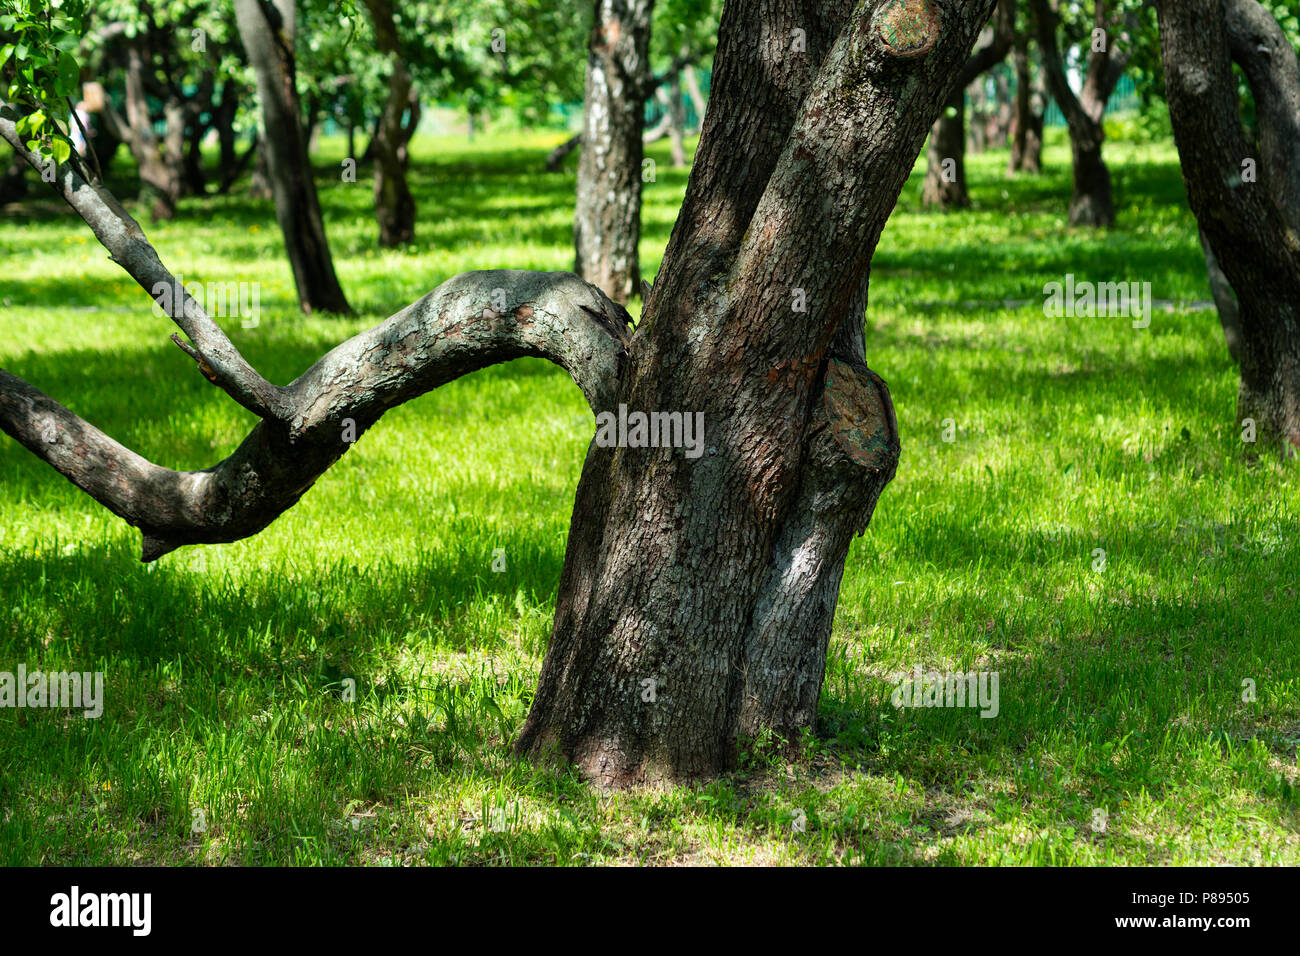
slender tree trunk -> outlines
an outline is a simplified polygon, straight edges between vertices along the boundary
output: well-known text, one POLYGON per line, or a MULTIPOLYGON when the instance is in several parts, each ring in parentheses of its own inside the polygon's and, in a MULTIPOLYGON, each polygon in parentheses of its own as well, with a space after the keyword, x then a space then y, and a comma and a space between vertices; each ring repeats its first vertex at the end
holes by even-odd
POLYGON ((579 160, 575 217, 575 272, 620 303, 628 301, 640 285, 639 253, 642 176, 644 106, 653 0, 597 0, 587 59, 582 150, 579 160))
POLYGON ((265 135, 262 140, 278 221, 283 235, 302 310, 346 313, 351 311, 335 274, 302 127, 301 112, 295 84, 294 38, 295 28, 295 6, 293 0, 276 0, 274 5, 257 0, 235 0, 235 11, 240 35, 256 74, 265 135))
POLYGON ((1008 172, 1038 175, 1042 170, 1041 160, 1044 117, 1042 108, 1036 108, 1035 99, 1039 100, 1039 106, 1045 98, 1037 95, 1032 83, 1027 34, 1022 33, 1017 36, 1013 54, 1016 87, 1011 130, 1011 153, 1008 172))
POLYGON ((1029 0, 1045 73, 1052 94, 1066 118, 1071 141, 1073 162, 1073 192, 1069 210, 1069 223, 1078 226, 1103 227, 1115 224, 1115 210, 1110 176, 1102 154, 1104 135, 1103 121, 1107 102, 1131 58, 1127 34, 1115 27, 1108 17, 1108 0, 1094 0, 1094 24, 1102 42, 1090 41, 1086 71, 1082 91, 1076 96, 1070 85, 1057 39, 1059 0, 1029 0))
POLYGON ((409 161, 408 142, 415 125, 413 120, 408 130, 402 119, 409 108, 416 109, 412 75, 402 56, 391 3, 387 0, 365 0, 375 28, 377 46, 389 59, 388 91, 374 140, 375 157, 374 184, 375 209, 380 231, 380 246, 392 247, 406 244, 414 240, 416 208, 406 177, 409 161))
POLYGON ((971 205, 965 174, 966 122, 965 92, 963 88, 947 103, 944 111, 932 127, 927 155, 927 171, 922 190, 922 202, 924 206, 935 206, 943 209, 966 208, 971 205))
POLYGON ((1229 346, 1233 346, 1230 324, 1236 326, 1236 354, 1241 376, 1238 397, 1238 425, 1262 444, 1284 444, 1293 454, 1300 445, 1300 65, 1290 41, 1268 11, 1254 0, 1160 0, 1157 4, 1169 107, 1189 201, 1204 234, 1212 278, 1220 270, 1235 293, 1235 310, 1216 295, 1229 346), (1254 95, 1259 136, 1258 155, 1247 142, 1241 126, 1233 60, 1241 66, 1254 95))
POLYGON ((183 175, 184 189, 187 194, 202 196, 207 192, 206 177, 201 150, 202 142, 207 130, 199 118, 199 110, 188 104, 185 110, 183 175))
POLYGON ((553 149, 548 155, 545 164, 548 172, 558 172, 562 167, 564 159, 572 152, 580 146, 582 140, 581 133, 571 137, 553 149))
POLYGON ((923 205, 941 208, 966 208, 971 204, 967 187, 965 168, 966 136, 966 119, 965 95, 967 87, 1004 58, 1011 46, 1014 36, 1016 6, 1014 0, 999 0, 995 18, 984 30, 984 41, 968 60, 958 75, 945 109, 932 127, 927 158, 927 172, 922 191, 923 205))
POLYGON ((967 139, 967 150, 977 155, 986 151, 991 141, 988 95, 982 81, 976 81, 967 90, 971 105, 971 121, 968 128, 967 139))
POLYGON ((207 71, 203 77, 196 92, 181 103, 181 112, 183 155, 181 172, 183 189, 186 194, 202 196, 206 193, 206 179, 201 150, 203 140, 215 117, 216 107, 213 102, 215 82, 213 74, 207 71), (213 111, 213 118, 206 126, 202 120, 202 114, 206 111, 213 111))
POLYGON ((168 220, 174 218, 182 183, 184 120, 180 102, 170 98, 165 107, 165 133, 161 143, 156 136, 146 96, 145 72, 149 64, 146 35, 140 34, 130 40, 127 46, 125 77, 125 118, 119 117, 107 101, 102 114, 113 135, 128 146, 136 163, 140 182, 139 201, 149 206, 152 218, 156 220, 168 220))
POLYGON ((232 81, 228 80, 223 85, 221 95, 213 115, 212 125, 217 131, 222 179, 223 183, 228 179, 233 179, 232 172, 239 163, 235 125, 238 102, 236 89, 232 81))
POLYGON ((682 73, 687 93, 690 99, 697 118, 696 133, 702 127, 707 107, 707 103, 701 88, 697 72, 693 64, 688 64, 683 67, 682 73))
POLYGON ((1110 174, 1102 153, 1104 133, 1101 123, 1089 121, 1069 125, 1073 165, 1073 191, 1069 209, 1069 221, 1070 225, 1099 227, 1113 225, 1115 221, 1115 211, 1110 174))
POLYGON ((668 99, 667 112, 669 119, 669 132, 672 164, 676 169, 686 166, 686 153, 684 144, 685 126, 685 112, 682 100, 682 91, 679 71, 675 71, 669 80, 667 94, 668 99))

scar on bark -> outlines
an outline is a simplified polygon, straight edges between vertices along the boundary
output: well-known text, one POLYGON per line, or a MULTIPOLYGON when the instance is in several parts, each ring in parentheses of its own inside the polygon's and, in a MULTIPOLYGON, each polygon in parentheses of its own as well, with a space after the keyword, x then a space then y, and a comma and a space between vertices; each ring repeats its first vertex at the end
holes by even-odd
POLYGON ((824 411, 829 422, 831 433, 844 452, 857 464, 874 472, 892 471, 898 461, 900 446, 896 420, 886 385, 883 380, 863 364, 858 366, 832 358, 827 366, 823 396, 824 411))
POLYGON ((923 56, 932 50, 939 40, 942 30, 942 15, 934 0, 891 0, 877 9, 872 19, 872 27, 890 53, 899 58, 910 58, 923 56))

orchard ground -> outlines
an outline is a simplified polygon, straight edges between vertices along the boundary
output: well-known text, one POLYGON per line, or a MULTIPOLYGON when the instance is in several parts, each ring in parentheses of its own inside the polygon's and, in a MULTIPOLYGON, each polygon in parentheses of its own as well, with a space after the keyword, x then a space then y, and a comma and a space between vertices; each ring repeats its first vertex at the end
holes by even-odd
MULTIPOLYGON (((105 713, 0 709, 0 863, 405 864, 604 864, 757 863, 1127 864, 1300 863, 1300 559, 1297 469, 1256 454, 1234 422, 1236 375, 1208 300, 1204 267, 1171 145, 1123 138, 1107 142, 1121 223, 1106 233, 1065 229, 1070 157, 1062 138, 1051 138, 1044 177, 1006 179, 1004 151, 969 157, 973 211, 949 215, 921 212, 917 170, 873 261, 866 356, 892 387, 904 448, 898 473, 848 560, 816 735, 793 762, 756 740, 733 775, 702 786, 613 794, 594 792, 573 774, 516 761, 506 746, 526 714, 548 636, 574 491, 594 420, 563 371, 532 359, 474 374, 389 413, 289 512, 253 540, 184 550, 143 567, 138 535, 8 438, 0 439, 0 669, 104 671, 105 713), (1042 287, 1070 274, 1081 280, 1150 282, 1159 306, 1146 330, 1123 318, 1046 318, 1042 287), (970 709, 895 709, 890 694, 914 668, 999 672, 998 717, 970 709)), ((335 261, 356 318, 301 318, 271 205, 237 196, 184 201, 176 222, 145 226, 167 265, 188 280, 261 282, 260 324, 224 323, 243 352, 271 381, 288 382, 341 339, 376 323, 461 270, 572 268, 573 158, 562 175, 539 171, 560 133, 417 141, 412 179, 419 206, 416 247, 394 253, 376 247, 370 181, 340 182, 341 143, 326 141, 315 159, 335 261)), ((254 423, 167 340, 171 328, 68 210, 33 182, 32 199, 0 214, 0 363, 152 460, 176 468, 206 468, 230 452, 254 423)), ((657 180, 647 186, 641 261, 652 279, 687 181, 656 144, 657 180)), ((130 196, 130 175, 110 184, 130 196)))

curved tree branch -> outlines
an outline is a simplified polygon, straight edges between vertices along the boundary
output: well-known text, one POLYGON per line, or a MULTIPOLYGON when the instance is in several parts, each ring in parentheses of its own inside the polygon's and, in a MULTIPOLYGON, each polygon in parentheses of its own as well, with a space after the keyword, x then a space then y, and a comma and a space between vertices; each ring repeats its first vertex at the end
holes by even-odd
POLYGON ((525 356, 544 357, 567 369, 595 412, 611 408, 626 348, 628 315, 597 289, 569 273, 486 271, 459 274, 376 327, 337 346, 282 392, 282 418, 260 422, 230 457, 203 471, 174 471, 149 462, 20 379, 0 369, 0 427, 106 507, 143 532, 142 559, 147 563, 185 544, 230 542, 255 534, 286 510, 387 410, 476 369, 525 356))
MULTIPOLYGON (((191 472, 174 471, 149 462, 17 377, 0 369, 0 428, 143 534, 142 560, 151 561, 185 544, 230 542, 257 533, 290 506, 387 410, 471 371, 526 355, 546 358, 567 369, 595 412, 612 408, 629 338, 630 316, 597 289, 570 273, 487 271, 460 274, 374 328, 340 344, 287 387, 272 385, 250 366, 219 327, 168 271, 136 222, 104 186, 88 184, 68 163, 58 170, 54 186, 94 232, 114 260, 163 306, 194 345, 173 337, 209 378, 262 420, 230 457, 208 469, 191 472)), ((16 112, 0 102, 0 133, 29 164, 39 169, 45 160, 26 148, 15 127, 16 112)))
POLYGON ((1271 14, 1255 0, 1229 0, 1225 5, 1228 45, 1232 59, 1243 68, 1255 99, 1263 184, 1286 219, 1291 230, 1300 238, 1300 151, 1296 148, 1300 141, 1300 60, 1286 35, 1271 14))

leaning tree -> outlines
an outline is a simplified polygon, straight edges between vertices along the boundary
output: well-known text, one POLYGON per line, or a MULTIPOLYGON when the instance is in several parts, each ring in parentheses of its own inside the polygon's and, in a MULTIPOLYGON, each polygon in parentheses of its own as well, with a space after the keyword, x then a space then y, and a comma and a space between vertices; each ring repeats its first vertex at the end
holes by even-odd
POLYGON ((1284 443, 1293 451, 1300 446, 1300 64, 1290 41, 1270 12, 1256 0, 1161 0, 1157 3, 1167 99, 1189 201, 1199 223, 1229 347, 1240 367, 1237 416, 1244 433, 1266 443, 1284 443), (1234 61, 1241 67, 1254 98, 1258 145, 1249 144, 1242 127, 1234 61))
MULTIPOLYGON (((175 337, 208 379, 261 420, 231 457, 201 472, 169 471, 142 458, 17 377, 0 371, 0 427, 143 534, 143 560, 152 561, 183 545, 233 541, 256 533, 293 505, 385 410, 470 371, 521 356, 542 356, 566 368, 596 413, 615 410, 703 415, 701 453, 633 436, 613 448, 591 442, 578 484, 551 639, 533 706, 514 746, 526 756, 572 760, 588 778, 606 785, 698 777, 731 766, 741 740, 767 734, 793 742, 814 725, 837 595, 850 542, 866 525, 899 460, 899 439, 889 390, 865 363, 864 317, 872 253, 936 116, 949 97, 996 0, 729 0, 721 20, 712 94, 687 193, 639 325, 630 332, 626 313, 596 288, 568 273, 476 272, 455 276, 377 327, 341 344, 286 387, 262 378, 192 297, 178 296, 168 312, 190 341, 175 337)), ((74 160, 59 167, 57 187, 122 267, 147 291, 172 279, 141 230, 102 187, 87 185, 74 160)), ((16 131, 14 110, 0 108, 0 132, 30 163, 41 160, 16 131)))
POLYGON ((296 55, 297 9, 295 0, 233 0, 238 31, 256 77, 264 129, 265 154, 277 218, 284 239, 302 311, 344 313, 351 311, 334 269, 312 171, 296 82, 296 55))

